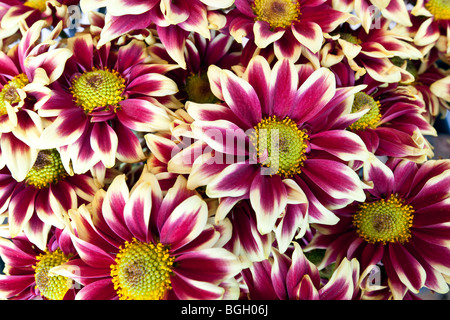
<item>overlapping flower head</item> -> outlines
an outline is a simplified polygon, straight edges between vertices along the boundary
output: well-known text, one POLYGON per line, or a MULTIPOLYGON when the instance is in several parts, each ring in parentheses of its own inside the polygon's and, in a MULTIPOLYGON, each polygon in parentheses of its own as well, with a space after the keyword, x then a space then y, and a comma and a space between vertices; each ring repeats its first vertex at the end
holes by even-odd
POLYGON ((450 162, 429 142, 443 134, 438 124, 446 116, 450 102, 449 47, 448 32, 450 8, 446 0, 401 1, 345 0, 242 0, 138 1, 117 0, 15 1, 0 3, 0 257, 6 266, 0 276, 0 297, 7 299, 126 299, 130 300, 193 299, 301 300, 418 299, 423 288, 442 295, 449 291, 450 257, 448 252, 450 209, 448 205, 450 162))

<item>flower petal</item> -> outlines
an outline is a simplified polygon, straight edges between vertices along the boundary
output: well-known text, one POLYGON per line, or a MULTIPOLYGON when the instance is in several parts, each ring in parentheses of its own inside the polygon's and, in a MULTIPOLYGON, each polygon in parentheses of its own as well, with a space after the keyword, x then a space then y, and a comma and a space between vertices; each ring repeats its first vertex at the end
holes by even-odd
POLYGON ((321 27, 317 24, 313 22, 309 21, 305 21, 300 23, 294 23, 292 26, 292 32, 296 39, 304 46, 314 53, 317 53, 320 49, 322 45, 323 37, 322 31, 321 27))
POLYGON ((243 121, 247 126, 245 129, 251 128, 258 124, 261 120, 261 105, 257 95, 253 87, 246 81, 227 70, 223 70, 220 76, 220 80, 222 89, 222 93, 226 103, 237 117, 243 121))
POLYGON ((368 159, 369 154, 364 143, 360 137, 353 133, 345 130, 335 130, 331 131, 324 131, 310 136, 311 149, 321 150, 325 151, 345 161, 358 160, 364 161, 368 159), (339 141, 339 143, 335 142, 339 141))
POLYGON ((115 164, 116 154, 118 143, 118 138, 115 132, 107 123, 103 122, 94 123, 90 140, 90 144, 94 152, 96 152, 99 156, 104 165, 108 168, 112 168, 115 164))
POLYGON ((270 77, 269 96, 269 100, 270 110, 279 117, 284 119, 292 106, 297 90, 299 77, 297 72, 293 63, 286 59, 278 61, 274 66, 270 77))
POLYGON ((312 73, 300 87, 297 93, 296 98, 288 115, 298 124, 306 122, 318 114, 334 96, 336 87, 335 76, 331 71, 325 68, 319 68, 312 73))
POLYGON ((339 199, 348 199, 351 203, 352 199, 360 202, 365 200, 365 196, 360 179, 356 173, 349 167, 339 162, 325 159, 307 159, 304 164, 303 173, 320 188, 334 198, 339 199))
POLYGON ((197 195, 194 195, 185 200, 178 205, 167 218, 161 228, 160 233, 160 242, 171 246, 171 250, 175 251, 187 244, 197 237, 204 230, 208 216, 208 211, 206 203, 197 195))
POLYGON ((262 234, 266 234, 270 232, 274 229, 275 223, 285 209, 287 202, 287 191, 281 179, 278 175, 268 176, 261 174, 256 174, 252 182, 250 190, 250 202, 256 213, 258 231, 262 234))
POLYGON ((244 162, 231 164, 216 176, 206 187, 206 194, 210 197, 214 198, 219 197, 238 197, 248 192, 255 176, 258 172, 254 165, 244 162))

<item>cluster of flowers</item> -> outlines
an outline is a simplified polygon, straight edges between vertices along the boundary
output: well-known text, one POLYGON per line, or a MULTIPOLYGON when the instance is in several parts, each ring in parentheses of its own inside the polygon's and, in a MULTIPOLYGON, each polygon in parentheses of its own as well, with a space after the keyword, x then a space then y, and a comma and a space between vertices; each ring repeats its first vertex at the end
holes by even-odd
POLYGON ((426 136, 436 136, 435 121, 446 114, 450 100, 450 77, 445 70, 450 61, 450 5, 448 0, 387 1, 361 0, 28 0, 9 0, 0 2, 0 220, 0 256, 6 266, 0 278, 0 297, 10 299, 416 299, 422 287, 441 294, 448 292, 450 279, 450 159, 433 160, 434 151, 426 136), (82 12, 89 22, 73 28, 74 12, 82 12))

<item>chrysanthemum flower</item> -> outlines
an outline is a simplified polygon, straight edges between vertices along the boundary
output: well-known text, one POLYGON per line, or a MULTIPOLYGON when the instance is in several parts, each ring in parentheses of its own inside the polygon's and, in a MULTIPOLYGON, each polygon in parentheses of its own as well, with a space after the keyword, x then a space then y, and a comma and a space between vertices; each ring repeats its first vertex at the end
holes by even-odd
MULTIPOLYGON (((175 96, 183 103, 187 100, 200 103, 212 103, 217 101, 217 97, 212 94, 207 75, 207 70, 210 65, 215 65, 224 69, 231 69, 231 67, 239 64, 242 49, 242 45, 238 44, 231 36, 211 30, 210 38, 208 39, 197 33, 190 35, 186 40, 184 55, 185 55, 186 69, 176 69, 167 73, 167 76, 174 80, 177 84, 180 91, 175 96)), ((151 46, 149 50, 154 57, 171 63, 175 63, 168 53, 166 49, 160 42, 151 46)))
POLYGON ((78 0, 23 0, 12 0, 0 2, 0 17, 1 21, 0 26, 0 41, 4 40, 7 43, 17 39, 20 35, 19 30, 19 25, 23 23, 30 28, 35 22, 42 21, 46 27, 55 27, 58 23, 62 23, 65 27, 68 16, 68 6, 78 4, 78 0))
POLYGON ((0 52, 0 132, 1 164, 7 166, 16 180, 22 181, 35 162, 38 151, 40 135, 46 122, 40 118, 36 111, 49 97, 50 91, 47 86, 59 78, 62 73, 66 60, 73 54, 67 49, 49 49, 61 30, 60 23, 45 40, 40 43, 41 33, 44 23, 38 22, 27 30, 22 29, 23 37, 19 44, 10 49, 8 53, 0 52))
POLYGON ((19 235, 13 239, 0 238, 0 255, 5 265, 4 274, 0 274, 0 295, 3 299, 18 300, 45 299, 48 300, 70 300, 74 299, 78 284, 74 284, 72 279, 51 273, 52 268, 56 267, 70 260, 76 253, 66 230, 62 230, 53 228, 48 234, 48 241, 44 248, 40 249, 23 234, 19 235))
POLYGON ((164 0, 136 1, 118 0, 104 0, 100 1, 81 1, 81 7, 84 12, 88 12, 94 9, 105 6, 107 11, 105 28, 103 28, 98 46, 102 46, 113 39, 133 30, 148 28, 151 24, 155 24, 158 36, 170 55, 182 68, 186 67, 184 56, 185 41, 190 32, 196 32, 209 39, 209 28, 217 29, 224 24, 216 10, 230 7, 234 1, 232 0, 203 0, 181 1, 176 2, 164 0))
POLYGON ((356 93, 351 110, 355 113, 365 113, 362 117, 348 126, 349 130, 359 135, 365 143, 369 151, 379 156, 385 156, 409 159, 418 162, 422 162, 433 156, 432 148, 424 136, 429 135, 437 136, 436 130, 430 124, 425 117, 426 113, 424 102, 418 95, 412 95, 411 91, 406 88, 397 84, 383 85, 367 75, 355 82, 354 77, 345 63, 341 63, 330 68, 335 72, 340 86, 346 87, 364 83, 368 86, 361 92, 356 93))
POLYGON ((296 62, 301 54, 302 48, 306 48, 313 53, 317 53, 323 44, 323 33, 332 32, 336 27, 354 17, 350 14, 334 10, 323 0, 301 0, 297 1, 287 0, 237 0, 234 7, 227 15, 229 32, 238 42, 242 42, 244 37, 254 41, 257 47, 264 48, 273 43, 275 54, 278 59, 286 58, 296 62))
POLYGON ((411 26, 411 24, 409 13, 405 1, 401 0, 378 1, 372 0, 327 0, 332 3, 333 8, 345 12, 350 12, 354 11, 356 15, 360 20, 363 28, 368 34, 371 30, 379 28, 379 18, 378 13, 381 13, 382 16, 387 19, 395 22, 400 25, 411 26))
POLYGON ((424 116, 430 124, 434 124, 436 119, 440 115, 445 116, 449 108, 450 98, 450 77, 445 70, 441 69, 437 64, 438 57, 437 50, 432 49, 423 61, 411 60, 399 60, 399 65, 412 75, 414 76, 414 81, 406 84, 405 91, 409 91, 425 103, 425 112, 424 116))
POLYGON ((419 46, 427 46, 425 45, 437 46, 444 56, 450 59, 450 3, 445 0, 418 0, 411 12, 411 14, 420 18, 415 21, 419 27, 415 33, 414 41, 419 46))
POLYGON ((359 279, 359 265, 358 260, 354 259, 350 261, 345 259, 337 266, 332 275, 326 284, 322 283, 322 279, 316 266, 306 258, 299 244, 294 241, 294 250, 289 254, 286 253, 282 254, 275 249, 272 250, 273 255, 270 259, 255 263, 249 268, 242 271, 243 276, 248 288, 248 298, 251 300, 351 300, 356 298, 359 293, 358 283, 359 279))
MULTIPOLYGON (((263 235, 271 231, 287 204, 308 204, 309 218, 313 221, 336 222, 334 215, 324 207, 321 201, 323 193, 328 195, 334 206, 344 205, 356 198, 363 199, 364 195, 358 175, 344 162, 352 160, 364 160, 368 155, 363 142, 357 135, 346 130, 335 130, 334 127, 341 117, 354 117, 345 110, 345 101, 362 88, 356 87, 336 89, 334 76, 329 70, 322 68, 315 71, 306 65, 300 67, 298 73, 291 61, 279 60, 272 69, 264 58, 257 56, 251 61, 242 78, 227 70, 210 67, 208 74, 213 93, 223 104, 199 104, 187 101, 186 106, 189 115, 195 120, 190 127, 198 140, 207 143, 209 150, 195 159, 187 182, 190 188, 206 185, 206 196, 221 199, 221 211, 215 218, 220 221, 239 200, 249 198, 257 217, 258 229, 263 235)), ((184 156, 169 161, 169 171, 176 172, 184 156)), ((308 213, 303 210, 297 210, 296 214, 303 216, 308 213)), ((291 221, 302 221, 298 216, 291 221)))
POLYGON ((217 228, 208 222, 208 211, 207 204, 197 193, 186 188, 186 179, 180 175, 174 186, 163 196, 158 182, 154 175, 145 170, 139 181, 129 191, 123 175, 116 177, 107 191, 101 190, 97 193, 92 204, 71 212, 74 230, 71 235, 75 247, 81 259, 69 261, 56 272, 62 275, 74 276, 77 281, 86 285, 77 295, 77 299, 207 299, 236 298, 239 294, 237 283, 232 278, 242 270, 244 265, 238 257, 221 246, 230 239, 231 225, 225 224, 217 228), (72 274, 73 267, 80 271, 76 276, 72 274))
POLYGON ((373 189, 367 189, 367 200, 362 203, 355 202, 345 208, 335 211, 341 220, 334 226, 317 226, 318 233, 308 247, 327 249, 324 259, 319 267, 325 266, 334 261, 338 263, 345 258, 356 258, 361 262, 362 279, 366 276, 374 266, 380 262, 388 278, 388 282, 393 298, 401 300, 408 290, 416 293, 424 286, 439 293, 448 292, 448 285, 444 277, 448 277, 450 273, 450 253, 448 245, 449 237, 448 227, 450 219, 449 200, 450 160, 430 160, 421 165, 406 160, 392 159, 385 164, 373 157, 366 165, 364 175, 365 180, 373 182, 373 189))
POLYGON ((403 70, 392 62, 389 58, 397 57, 404 59, 418 59, 422 58, 422 53, 410 43, 413 40, 402 34, 397 34, 390 29, 388 20, 380 18, 379 27, 371 30, 367 34, 363 28, 354 29, 345 26, 341 27, 338 32, 328 39, 321 51, 321 66, 330 67, 336 63, 342 61, 344 57, 358 78, 367 72, 372 78, 380 82, 397 83, 401 81, 413 81, 412 75, 406 80, 403 70))
POLYGON ((23 182, 17 182, 11 175, 10 171, 6 168, 0 169, 0 212, 8 211, 9 230, 12 237, 17 236, 23 230, 27 237, 40 248, 44 248, 47 241, 46 237, 52 225, 61 229, 65 227, 64 217, 70 209, 74 209, 83 203, 91 202, 95 193, 99 188, 90 175, 69 175, 62 163, 59 153, 56 149, 39 151, 35 162, 23 182))
POLYGON ((136 132, 151 132, 168 129, 171 120, 165 109, 158 99, 177 92, 177 87, 174 81, 162 75, 177 66, 165 64, 147 64, 146 44, 135 40, 117 49, 113 46, 105 45, 97 50, 90 34, 82 34, 68 40, 68 47, 74 54, 68 62, 61 79, 53 85, 51 98, 39 110, 39 115, 53 120, 52 124, 45 128, 40 141, 43 148, 59 148, 64 162, 72 161, 74 173, 82 174, 101 162, 104 167, 109 168, 115 165, 116 159, 128 163, 137 162, 146 159, 136 132))

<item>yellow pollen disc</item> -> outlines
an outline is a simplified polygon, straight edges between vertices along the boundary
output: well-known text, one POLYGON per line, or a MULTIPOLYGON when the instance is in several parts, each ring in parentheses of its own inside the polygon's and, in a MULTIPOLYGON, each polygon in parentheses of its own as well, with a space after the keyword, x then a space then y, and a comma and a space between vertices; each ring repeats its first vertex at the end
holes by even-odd
POLYGON ((60 275, 53 275, 49 273, 52 268, 63 264, 68 261, 70 257, 64 255, 60 249, 58 249, 52 253, 47 251, 37 257, 38 262, 32 267, 35 271, 35 276, 36 288, 39 289, 41 295, 50 300, 62 300, 67 292, 72 286, 73 283, 71 279, 60 275))
POLYGON ((41 150, 38 154, 37 158, 32 168, 28 173, 25 179, 27 185, 36 187, 36 188, 40 189, 48 187, 50 183, 56 184, 58 182, 68 176, 68 174, 65 169, 62 163, 59 152, 55 149, 50 149, 48 150, 41 150))
POLYGON ((29 82, 27 76, 24 74, 19 74, 9 81, 3 88, 0 93, 0 116, 7 114, 6 103, 7 101, 11 106, 19 102, 20 102, 20 97, 16 89, 21 89, 26 86, 29 82))
POLYGON ((272 30, 279 27, 284 28, 288 28, 294 21, 299 21, 300 15, 300 5, 298 1, 294 0, 255 0, 252 6, 253 11, 256 16, 255 20, 264 21, 270 24, 272 30))
POLYGON ((29 0, 24 3, 24 5, 32 8, 37 9, 42 12, 44 12, 46 9, 46 0, 29 0))
POLYGON ((76 77, 72 81, 72 85, 70 89, 76 104, 84 109, 86 113, 92 112, 95 108, 104 107, 113 107, 114 111, 118 107, 118 103, 124 99, 123 95, 122 95, 125 88, 125 81, 116 70, 109 71, 107 68, 100 70, 93 68, 93 70, 76 77))
POLYGON ((173 265, 175 258, 171 256, 169 248, 159 243, 155 245, 152 243, 144 243, 134 239, 130 242, 125 242, 125 246, 121 248, 115 259, 116 264, 111 265, 111 275, 114 288, 121 300, 159 300, 163 298, 167 290, 171 290, 171 278, 173 265))
POLYGON ((393 243, 397 242, 402 244, 408 241, 411 236, 410 228, 412 226, 414 210, 412 206, 404 204, 404 201, 396 196, 392 195, 389 199, 382 199, 375 202, 362 204, 357 212, 353 217, 353 225, 356 227, 358 235, 366 241, 373 244, 379 242, 385 244, 389 242, 393 243))
POLYGON ((188 96, 188 100, 198 103, 215 103, 219 101, 212 92, 210 88, 210 84, 206 72, 199 74, 192 74, 187 77, 185 87, 186 92, 188 96))
POLYGON ((270 174, 277 174, 283 177, 288 177, 300 173, 304 160, 306 160, 306 155, 308 135, 302 130, 298 129, 297 124, 288 117, 281 120, 274 116, 263 119, 254 129, 254 132, 249 136, 256 150, 258 161, 262 166, 270 168, 270 174))
POLYGON ((436 20, 450 20, 450 1, 448 0, 429 0, 425 5, 426 9, 433 15, 436 20))
POLYGON ((375 101, 371 96, 366 94, 367 93, 359 92, 355 94, 354 102, 352 106, 352 113, 355 113, 364 109, 368 109, 370 110, 359 119, 351 125, 350 124, 349 129, 354 130, 364 130, 367 128, 376 128, 377 125, 382 116, 380 113, 380 105, 379 101, 375 101))

